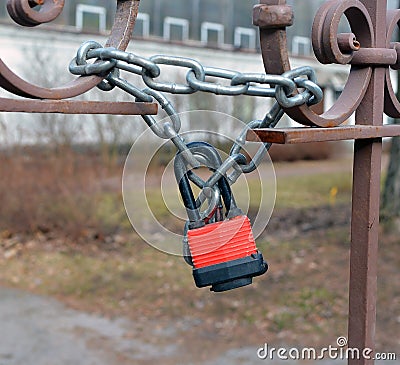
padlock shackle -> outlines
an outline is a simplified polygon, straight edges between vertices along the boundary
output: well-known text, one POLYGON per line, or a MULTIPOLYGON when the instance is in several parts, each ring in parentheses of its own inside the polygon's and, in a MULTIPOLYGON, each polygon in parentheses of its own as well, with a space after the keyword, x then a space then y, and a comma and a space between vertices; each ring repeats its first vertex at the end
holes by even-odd
POLYGON ((196 205, 195 197, 194 197, 192 189, 190 185, 189 178, 188 180, 187 175, 183 175, 177 182, 182 199, 187 212, 188 217, 190 222, 200 222, 202 221, 199 209, 196 205))
MULTIPOLYGON (((198 228, 204 226, 205 223, 200 212, 200 207, 201 203, 195 199, 188 176, 190 169, 190 165, 186 160, 183 154, 179 152, 175 157, 174 162, 174 172, 185 208, 190 222, 190 228, 198 228)), ((188 148, 193 155, 204 160, 204 162, 208 168, 214 169, 217 165, 218 159, 215 159, 215 154, 210 152, 211 145, 200 142, 192 142, 187 145, 188 148)), ((216 206, 218 203, 219 199, 213 201, 212 204, 216 206)), ((196 182, 200 184, 200 181, 196 182)))
MULTIPOLYGON (((222 165, 222 160, 220 155, 214 146, 206 142, 200 141, 187 143, 187 146, 193 154, 203 158, 207 163, 206 167, 207 167, 214 172, 222 165)), ((231 188, 226 177, 222 175, 220 179, 218 180, 217 185, 219 189, 227 212, 231 211, 231 207, 235 212, 234 216, 239 214, 235 199, 233 196, 231 188)), ((188 165, 183 158, 178 163, 184 165, 176 166, 181 169, 180 174, 175 171, 175 176, 183 176, 183 172, 186 172, 186 174, 191 181, 200 188, 203 189, 207 186, 205 181, 188 169, 188 165)), ((236 155, 238 160, 237 163, 241 163, 246 162, 246 157, 240 154, 236 155)), ((198 206, 199 202, 195 205, 198 206)))
MULTIPOLYGON (((201 226, 200 220, 204 218, 200 213, 199 209, 202 203, 200 199, 195 200, 190 184, 189 179, 202 189, 204 189, 206 184, 202 179, 190 170, 190 164, 187 162, 182 153, 178 153, 175 157, 174 164, 174 169, 175 175, 186 211, 188 215, 189 220, 196 225, 201 226)), ((210 170, 215 172, 222 163, 221 157, 218 152, 210 143, 197 141, 188 143, 187 146, 191 153, 197 157, 210 170)), ((220 193, 228 213, 233 206, 237 210, 230 186, 225 176, 221 176, 217 183, 219 192, 215 191, 214 194, 220 193)), ((212 204, 216 207, 218 202, 214 195, 212 204)), ((215 186, 210 188, 215 190, 215 186)))
MULTIPOLYGON (((193 153, 203 156, 210 165, 211 166, 206 166, 213 172, 217 170, 220 165, 221 167, 222 161, 220 155, 214 146, 206 142, 200 141, 196 141, 188 144, 188 147, 191 149, 193 153)), ((232 203, 232 198, 234 206, 236 204, 233 197, 232 193, 231 188, 226 178, 223 175, 218 181, 217 185, 219 189, 225 206, 227 211, 229 211, 231 207, 232 203)), ((197 175, 193 174, 192 171, 188 171, 188 176, 190 180, 194 182, 192 178, 197 175)), ((205 187, 205 183, 203 180, 201 188, 203 189, 205 187)))

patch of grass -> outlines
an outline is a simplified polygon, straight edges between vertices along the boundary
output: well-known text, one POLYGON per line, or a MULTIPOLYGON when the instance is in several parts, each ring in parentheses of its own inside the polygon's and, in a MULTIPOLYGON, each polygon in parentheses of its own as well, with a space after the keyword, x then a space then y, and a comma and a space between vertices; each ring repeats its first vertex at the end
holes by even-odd
POLYGON ((350 172, 338 172, 340 173, 317 174, 309 174, 278 178, 277 185, 277 191, 276 208, 306 208, 330 204, 343 203, 349 202, 351 198, 352 181, 350 172), (336 190, 335 196, 332 197, 333 190, 336 190))
POLYGON ((296 314, 288 311, 283 311, 273 316, 271 326, 272 331, 276 332, 280 332, 284 330, 289 330, 294 327, 295 324, 296 314))
POLYGON ((294 301, 295 305, 299 309, 300 313, 303 318, 307 318, 315 314, 320 314, 324 312, 324 310, 328 310, 331 305, 334 301, 335 297, 334 293, 330 292, 327 288, 315 287, 305 287, 302 288, 294 301))
POLYGON ((161 192, 159 187, 157 188, 150 188, 146 189, 146 197, 147 203, 149 208, 156 218, 163 219, 171 217, 173 212, 181 211, 184 214, 184 210, 183 203, 180 196, 177 191, 175 184, 171 184, 171 186, 167 188, 164 188, 163 192, 161 192))
POLYGON ((100 222, 103 226, 103 230, 107 232, 113 232, 117 230, 126 230, 131 229, 131 226, 123 204, 121 193, 115 192, 106 192, 100 194, 97 198, 96 208, 93 213, 94 213, 96 221, 100 222))

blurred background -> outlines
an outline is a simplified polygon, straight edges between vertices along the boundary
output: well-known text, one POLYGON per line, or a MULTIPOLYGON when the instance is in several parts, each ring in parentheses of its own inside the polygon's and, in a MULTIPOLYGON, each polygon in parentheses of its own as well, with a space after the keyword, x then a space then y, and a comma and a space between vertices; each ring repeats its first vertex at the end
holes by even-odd
MULTIPOLYGON (((184 227, 169 211, 160 193, 162 176, 175 153, 173 145, 165 145, 154 155, 149 166, 142 163, 158 144, 157 138, 139 139, 146 128, 140 117, 4 114, 0 114, 0 315, 0 364, 155 364, 258 364, 256 350, 266 343, 276 346, 299 346, 320 348, 336 344, 336 339, 347 334, 350 221, 352 178, 352 142, 322 143, 271 147, 270 159, 260 166, 260 174, 251 174, 234 189, 238 196, 245 188, 252 197, 247 210, 251 218, 259 208, 259 185, 272 177, 265 172, 274 169, 276 176, 276 200, 271 219, 256 242, 270 265, 268 274, 254 280, 253 285, 222 294, 195 288, 190 269, 183 259, 160 252, 150 246, 133 230, 125 212, 121 188, 124 163, 133 142, 140 146, 130 158, 137 162, 126 173, 132 175, 133 191, 146 181, 147 204, 136 208, 140 212, 150 210, 169 229, 178 231, 184 227)), ((252 8, 258 1, 228 0, 142 0, 129 51, 147 57, 157 54, 169 54, 194 58, 206 65, 248 72, 264 72, 259 48, 258 29, 252 25, 252 8)), ((31 82, 44 86, 60 85, 71 79, 67 66, 84 40, 96 40, 103 45, 114 18, 115 2, 103 0, 68 0, 56 22, 33 29, 23 29, 10 20, 4 2, 0 7, 0 57, 14 72, 31 82)), ((399 233, 400 201, 398 161, 400 147, 389 139, 384 141, 384 157, 382 167, 382 216, 378 289, 377 351, 400 352, 400 248, 399 233), (388 170, 394 184, 387 183, 388 170)), ((206 117, 183 117, 184 130, 208 130, 225 135, 233 133, 232 126, 225 114, 245 122, 262 118, 272 105, 272 100, 245 96, 227 97, 198 93, 184 96, 169 96, 178 112, 209 110, 206 117)), ((295 24, 287 30, 292 67, 310 65, 315 68, 319 84, 324 90, 324 109, 329 108, 342 92, 349 71, 346 66, 321 66, 313 56, 310 36, 313 17, 324 0, 290 0, 289 4, 294 7, 295 24)), ((92 89, 80 99, 134 101, 131 97, 117 90, 107 93, 92 89)), ((179 202, 177 187, 172 180, 163 187, 163 196, 173 196, 179 202)), ((165 66, 168 81, 183 80, 185 73, 165 66)), ((229 144, 216 139, 214 143, 223 151, 229 151, 229 144)), ((294 121, 284 117, 279 126, 297 126, 294 121)), ((143 85, 139 77, 122 75, 137 85, 143 85)), ((399 8, 397 0, 388 0, 389 8, 399 8)), ((161 237, 157 227, 149 227, 152 235, 161 237)), ((344 31, 349 26, 344 18, 341 26, 344 31)), ((394 73, 392 82, 397 85, 397 77, 394 73)), ((0 96, 11 96, 2 90, 0 96)), ((385 117, 385 123, 396 122, 385 117)))

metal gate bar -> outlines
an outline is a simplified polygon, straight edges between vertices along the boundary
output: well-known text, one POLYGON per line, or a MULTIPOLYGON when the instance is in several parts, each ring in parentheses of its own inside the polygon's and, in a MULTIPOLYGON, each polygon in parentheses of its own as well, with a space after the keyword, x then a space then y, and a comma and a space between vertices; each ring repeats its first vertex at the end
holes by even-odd
POLYGON ((153 115, 157 114, 158 106, 154 103, 115 102, 67 100, 31 100, 0 98, 0 112, 12 112, 35 113, 51 113, 74 114, 98 114, 121 115, 153 115))
MULTIPOLYGON (((400 104, 395 95, 390 78, 390 67, 396 70, 400 70, 400 43, 391 41, 394 30, 400 22, 400 10, 387 11, 387 0, 329 0, 322 5, 316 14, 312 31, 313 48, 317 58, 322 64, 335 63, 352 65, 347 83, 337 102, 326 112, 319 114, 306 105, 285 110, 288 115, 298 122, 318 128, 299 128, 274 131, 261 130, 248 134, 248 139, 253 140, 259 138, 264 142, 287 143, 298 143, 336 140, 355 139, 353 171, 349 304, 348 346, 362 351, 369 348, 374 351, 376 318, 377 274, 380 186, 382 143, 382 137, 395 136, 400 135, 399 126, 382 126, 384 111, 389 117, 400 118, 400 104), (338 34, 339 22, 344 15, 348 20, 352 33, 338 34), (337 127, 356 112, 356 126, 337 127)), ((253 22, 260 27, 261 45, 266 72, 280 74, 290 69, 286 38, 286 27, 293 23, 293 12, 284 0, 261 0, 254 10, 253 22)), ((362 357, 348 360, 348 365, 372 365, 374 360, 362 357)))
POLYGON ((255 142, 260 141, 282 144, 291 144, 315 142, 336 141, 345 140, 370 139, 386 137, 391 137, 400 135, 400 125, 385 125, 381 126, 363 125, 350 125, 331 128, 307 128, 301 127, 297 128, 275 129, 258 129, 248 131, 247 140, 255 142))
MULTIPOLYGON (((69 100, 65 100, 82 94, 92 89, 102 81, 102 77, 94 76, 79 77, 63 86, 47 88, 32 84, 15 74, 0 58, 0 87, 12 93, 27 98, 21 99, 0 98, 0 112, 58 113, 71 114, 118 114, 122 115, 151 114, 157 114, 157 104, 153 103, 100 102, 69 100)), ((49 0, 8 0, 7 7, 10 15, 14 21, 23 26, 31 27, 54 20, 61 12, 64 6, 64 0, 55 1, 49 0), (42 8, 38 12, 31 7, 36 4, 41 4, 42 8)), ((114 47, 123 50, 128 46, 138 13, 139 0, 117 0, 115 20, 106 46, 114 47)))

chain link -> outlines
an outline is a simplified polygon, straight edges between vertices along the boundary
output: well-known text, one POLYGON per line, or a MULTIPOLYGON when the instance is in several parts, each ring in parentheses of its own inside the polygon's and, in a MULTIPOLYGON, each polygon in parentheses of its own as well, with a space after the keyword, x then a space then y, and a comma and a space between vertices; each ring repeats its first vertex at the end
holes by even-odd
MULTIPOLYGON (((124 70, 137 75, 141 75, 146 85, 153 90, 175 94, 190 94, 200 91, 213 93, 217 95, 245 95, 269 97, 276 98, 282 107, 288 108, 304 104, 315 104, 322 100, 322 92, 316 83, 315 71, 311 67, 305 66, 291 70, 281 75, 272 75, 256 73, 245 73, 213 67, 202 66, 199 62, 189 58, 172 56, 158 55, 146 58, 112 48, 103 48, 96 42, 90 41, 84 43, 79 50, 77 57, 70 62, 70 72, 76 75, 99 75, 107 78, 107 73, 114 69, 124 70), (174 82, 162 82, 154 80, 161 75, 160 64, 189 69, 186 75, 187 84, 178 84, 174 82), (231 80, 230 85, 223 85, 216 82, 206 81, 206 76, 231 80), (91 59, 97 59, 96 63, 87 63, 91 59), (302 92, 298 92, 298 88, 304 88, 302 92), (269 87, 260 87, 267 83, 269 87)), ((135 96, 132 90, 137 89, 133 84, 126 92, 135 96)), ((120 88, 114 80, 116 79, 115 75, 109 82, 120 88)))
POLYGON ((286 72, 282 75, 282 77, 290 79, 294 81, 297 87, 300 87, 306 89, 304 91, 292 96, 288 96, 287 90, 281 85, 276 85, 276 93, 275 97, 280 105, 285 108, 290 108, 295 106, 299 106, 305 104, 311 105, 319 103, 323 97, 323 93, 320 87, 316 83, 316 77, 315 72, 312 68, 307 66, 303 66, 286 72), (307 79, 303 78, 305 75, 307 79))
POLYGON ((162 55, 157 55, 147 58, 113 48, 103 48, 98 42, 90 41, 84 43, 79 49, 76 56, 69 65, 70 72, 78 76, 95 75, 103 77, 103 81, 97 86, 104 91, 109 91, 117 87, 135 97, 136 101, 143 102, 150 102, 156 100, 169 117, 169 121, 164 122, 162 126, 150 115, 142 115, 144 121, 158 137, 171 140, 182 155, 186 162, 194 168, 198 167, 202 164, 190 150, 183 139, 179 134, 181 127, 181 121, 178 114, 169 100, 163 93, 178 94, 192 94, 196 92, 204 92, 227 96, 244 95, 275 98, 276 102, 262 120, 254 120, 249 122, 236 139, 231 149, 229 156, 205 182, 192 172, 189 176, 190 180, 201 187, 200 197, 209 196, 209 206, 203 215, 208 217, 213 212, 218 200, 218 189, 215 184, 224 176, 230 184, 234 183, 242 173, 248 173, 255 170, 271 146, 271 143, 263 143, 249 163, 241 152, 245 145, 247 132, 252 129, 259 128, 274 128, 284 114, 283 108, 289 108, 305 104, 312 105, 320 102, 323 97, 322 89, 317 85, 315 71, 310 67, 300 67, 280 75, 272 75, 260 73, 243 73, 236 71, 214 67, 204 66, 199 62, 190 58, 162 55), (186 84, 156 80, 162 75, 159 65, 164 65, 188 69, 186 76, 186 84), (141 89, 120 76, 120 69, 141 77, 147 88, 141 89), (227 176, 230 169, 234 170, 227 176))
MULTIPOLYGON (((160 64, 181 67, 189 68, 196 76, 196 78, 205 78, 205 72, 203 66, 198 62, 192 59, 173 56, 156 55, 149 58, 150 61, 154 62, 156 65, 160 64)), ((161 82, 156 82, 153 77, 145 71, 142 74, 143 80, 148 87, 154 90, 165 92, 173 94, 191 94, 197 91, 189 85, 179 84, 175 83, 161 82)))
POLYGON ((205 75, 200 79, 191 69, 187 74, 186 78, 188 83, 194 90, 199 91, 212 93, 216 95, 227 95, 231 96, 236 95, 241 95, 246 93, 249 87, 249 83, 240 84, 232 86, 226 86, 216 83, 211 83, 206 81, 205 78, 207 76, 213 76, 218 78, 232 80, 234 77, 239 75, 237 72, 213 67, 204 67, 205 75))

